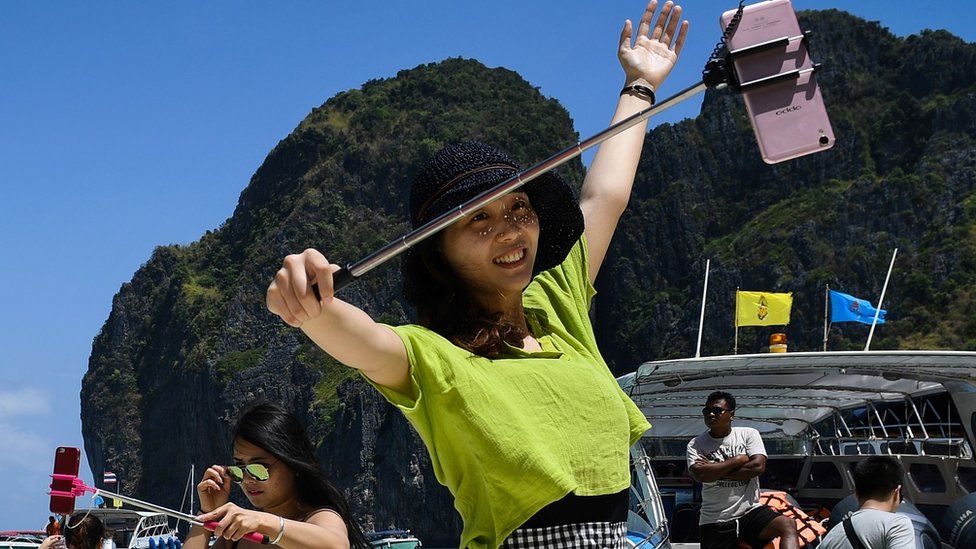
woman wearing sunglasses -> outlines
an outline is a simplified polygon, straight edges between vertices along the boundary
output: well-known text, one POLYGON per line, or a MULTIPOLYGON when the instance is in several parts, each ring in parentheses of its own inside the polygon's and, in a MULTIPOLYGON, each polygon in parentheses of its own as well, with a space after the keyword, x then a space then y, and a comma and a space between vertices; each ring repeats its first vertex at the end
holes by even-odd
POLYGON ((246 411, 239 419, 233 431, 233 464, 209 466, 197 488, 202 513, 198 518, 203 522, 215 521, 219 524, 213 533, 196 526, 191 529, 183 546, 187 549, 205 549, 212 535, 217 537, 215 549, 255 549, 261 546, 242 537, 253 531, 267 536, 271 544, 286 549, 369 547, 360 529, 353 519, 344 495, 328 481, 318 462, 304 428, 293 414, 271 404, 259 404, 246 411), (237 483, 256 510, 245 509, 229 502, 231 485, 237 483))

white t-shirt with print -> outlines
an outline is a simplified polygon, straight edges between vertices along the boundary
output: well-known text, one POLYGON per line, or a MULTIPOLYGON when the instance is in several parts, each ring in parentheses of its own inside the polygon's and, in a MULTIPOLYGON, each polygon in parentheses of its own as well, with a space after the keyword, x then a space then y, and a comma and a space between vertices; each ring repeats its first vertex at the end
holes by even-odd
MULTIPOLYGON (((870 549, 916 549, 915 531, 910 519, 906 516, 874 509, 862 509, 854 512, 851 516, 852 524, 857 535, 864 546, 870 549)), ((838 522, 826 535, 818 548, 823 549, 852 549, 853 545, 849 542, 842 522, 838 522)))
MULTIPOLYGON (((747 481, 720 479, 715 482, 703 482, 700 524, 706 524, 730 521, 740 518, 759 505, 759 485, 758 476, 747 481)), ((707 431, 691 440, 687 447, 687 462, 689 469, 697 460, 704 460, 711 463, 721 463, 744 453, 750 457, 757 455, 766 455, 765 447, 758 430, 748 427, 732 427, 731 432, 725 438, 713 438, 707 431)))

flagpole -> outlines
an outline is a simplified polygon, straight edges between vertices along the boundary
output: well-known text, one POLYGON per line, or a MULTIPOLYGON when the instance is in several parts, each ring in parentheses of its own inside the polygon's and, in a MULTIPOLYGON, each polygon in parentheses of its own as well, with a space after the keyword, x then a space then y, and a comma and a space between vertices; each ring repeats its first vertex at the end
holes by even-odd
POLYGON ((828 318, 829 296, 829 284, 825 284, 825 298, 824 321, 823 351, 826 352, 827 351, 828 337, 828 318))
POLYGON ((895 248, 892 257, 881 294, 872 323, 866 345, 864 350, 866 351, 870 350, 870 346, 875 328, 881 311, 883 307, 883 302, 887 286, 888 285, 895 260, 897 254, 898 248, 895 248))
POLYGON ((695 357, 700 358, 700 349, 701 345, 706 301, 708 280, 710 265, 710 259, 706 259, 706 266, 703 293, 699 329, 695 357))
POLYGON ((738 341, 738 326, 737 322, 738 310, 738 302, 739 286, 736 289, 735 301, 734 318, 735 331, 734 348, 734 355, 737 355, 738 341))

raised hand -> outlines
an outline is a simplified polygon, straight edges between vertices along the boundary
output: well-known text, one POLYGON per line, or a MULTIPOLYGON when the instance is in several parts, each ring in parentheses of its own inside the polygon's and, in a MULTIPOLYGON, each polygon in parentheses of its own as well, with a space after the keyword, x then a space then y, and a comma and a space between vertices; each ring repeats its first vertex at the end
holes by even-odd
POLYGON ((657 0, 651 0, 641 19, 635 40, 633 37, 632 21, 627 20, 621 33, 618 51, 618 58, 626 74, 626 84, 650 84, 655 91, 672 70, 683 46, 689 26, 687 19, 679 24, 682 7, 667 0, 652 28, 651 23, 658 4, 657 0))
POLYGON ((280 317, 288 324, 294 327, 301 327, 304 322, 319 317, 322 312, 322 304, 331 302, 333 295, 333 281, 332 276, 341 267, 330 263, 323 254, 313 249, 308 249, 300 254, 289 255, 284 259, 282 268, 277 272, 266 293, 266 302, 269 310, 280 317), (314 284, 318 285, 322 300, 317 299, 313 288, 314 284))
POLYGON ((227 503, 229 499, 232 481, 221 465, 213 465, 205 471, 203 478, 197 487, 200 503, 200 508, 202 512, 207 513, 227 503))

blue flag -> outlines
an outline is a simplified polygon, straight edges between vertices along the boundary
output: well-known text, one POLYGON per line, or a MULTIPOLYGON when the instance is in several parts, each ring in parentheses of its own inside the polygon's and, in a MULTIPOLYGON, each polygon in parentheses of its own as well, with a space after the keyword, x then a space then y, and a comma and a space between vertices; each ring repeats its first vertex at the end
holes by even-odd
MULTIPOLYGON (((831 290, 830 293, 831 322, 858 322, 871 325, 877 310, 869 301, 857 298, 847 294, 831 290)), ((879 316, 877 323, 881 324, 885 323, 886 310, 882 309, 879 316)))

